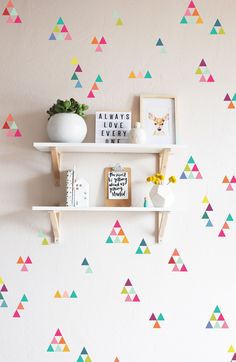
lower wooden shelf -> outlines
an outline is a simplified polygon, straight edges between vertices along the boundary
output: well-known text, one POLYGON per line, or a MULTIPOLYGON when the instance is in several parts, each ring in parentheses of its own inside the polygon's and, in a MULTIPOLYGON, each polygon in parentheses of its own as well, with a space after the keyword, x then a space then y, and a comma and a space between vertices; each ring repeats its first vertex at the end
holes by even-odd
POLYGON ((156 220, 155 224, 156 228, 155 233, 156 242, 158 243, 162 241, 167 221, 168 214, 171 210, 166 208, 146 207, 115 207, 93 206, 80 208, 76 207, 58 206, 33 206, 32 209, 34 211, 45 211, 49 213, 52 229, 54 236, 54 242, 56 243, 60 242, 60 213, 63 212, 124 212, 152 212, 156 213, 156 220))

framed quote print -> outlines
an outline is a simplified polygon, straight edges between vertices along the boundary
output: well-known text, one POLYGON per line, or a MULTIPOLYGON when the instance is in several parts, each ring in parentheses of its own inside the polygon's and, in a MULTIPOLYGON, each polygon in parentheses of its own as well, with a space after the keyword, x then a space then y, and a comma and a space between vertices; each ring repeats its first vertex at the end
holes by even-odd
POLYGON ((115 168, 105 168, 104 173, 104 202, 105 206, 115 206, 119 207, 124 206, 124 207, 131 206, 131 169, 129 168, 113 167, 115 168))
POLYGON ((176 144, 176 101, 175 97, 169 97, 154 95, 140 95, 140 119, 142 126, 145 130, 147 138, 147 143, 152 144, 169 145, 176 144))

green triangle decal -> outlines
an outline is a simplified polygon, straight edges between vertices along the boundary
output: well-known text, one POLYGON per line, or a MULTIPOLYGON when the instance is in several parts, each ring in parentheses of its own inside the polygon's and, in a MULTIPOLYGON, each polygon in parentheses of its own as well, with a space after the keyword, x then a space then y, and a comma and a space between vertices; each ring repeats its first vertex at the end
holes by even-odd
POLYGON ((59 343, 56 347, 55 352, 62 352, 60 344, 59 343))
POLYGON ((96 82, 103 82, 103 81, 100 75, 98 75, 95 81, 96 82))
POLYGON ((212 35, 217 35, 217 31, 216 31, 215 27, 213 27, 210 33, 212 35))
POLYGON ((21 302, 28 302, 28 300, 25 294, 24 294, 21 300, 21 302))
POLYGON ((193 163, 194 165, 195 162, 192 156, 191 156, 188 161, 188 163, 192 163, 191 164, 193 163))
POLYGON ((209 217, 207 213, 208 212, 205 212, 202 217, 202 219, 209 219, 209 217))
POLYGON ((220 309, 219 309, 218 305, 217 305, 214 311, 214 313, 221 313, 220 309))
POLYGON ((109 236, 106 242, 107 243, 113 243, 113 241, 111 237, 112 236, 109 236))
POLYGON ((78 298, 77 295, 74 290, 73 290, 70 296, 70 298, 78 298))
POLYGON ((232 218, 231 214, 229 214, 226 220, 227 221, 233 221, 233 216, 232 218))
POLYGON ((215 330, 217 328, 220 328, 220 325, 217 321, 214 326, 215 330))
POLYGON ((188 179, 194 179, 194 176, 192 172, 191 171, 188 177, 188 179))
POLYGON ((160 321, 164 321, 164 317, 163 317, 162 313, 160 313, 157 320, 160 321))
POLYGON ((184 16, 181 20, 180 24, 187 24, 188 23, 186 17, 184 16))
POLYGON ((129 291, 129 294, 136 294, 136 293, 133 287, 131 287, 129 291))
POLYGON ((64 23, 61 17, 58 19, 58 20, 57 24, 64 25, 64 23))
POLYGON ((88 355, 84 361, 85 362, 92 362, 91 358, 90 358, 88 355))
POLYGON ((71 80, 78 80, 77 74, 75 73, 74 73, 71 78, 71 80))
POLYGON ((179 257, 176 262, 176 264, 183 264, 182 258, 180 257, 179 257))
POLYGON ((89 266, 86 271, 86 273, 92 273, 92 269, 89 267, 91 266, 89 266))
POLYGON ((143 254, 143 253, 140 247, 138 247, 137 251, 136 249, 136 254, 143 254))
POLYGON ((147 78, 151 79, 149 78, 153 78, 152 77, 149 71, 147 71, 144 77, 144 78, 148 79, 147 78))
POLYGON ((51 344, 50 344, 47 350, 47 352, 54 352, 54 350, 51 344))
POLYGON ((79 359, 78 357, 77 362, 84 362, 83 358, 81 357, 83 356, 79 356, 79 359))
POLYGON ((121 294, 128 294, 128 292, 126 288, 124 287, 121 292, 121 294))

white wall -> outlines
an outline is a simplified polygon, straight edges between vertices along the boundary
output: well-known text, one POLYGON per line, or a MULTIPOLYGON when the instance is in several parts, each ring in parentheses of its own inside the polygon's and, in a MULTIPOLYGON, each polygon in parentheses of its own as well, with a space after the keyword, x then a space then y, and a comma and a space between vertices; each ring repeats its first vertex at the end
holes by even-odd
MULTIPOLYGON (((226 191, 222 181, 226 174, 230 179, 234 174, 235 142, 235 110, 227 109, 227 103, 223 101, 226 94, 234 95, 235 41, 235 1, 197 1, 195 4, 203 20, 203 25, 180 25, 180 21, 188 6, 188 2, 171 0, 167 2, 149 0, 145 2, 126 1, 30 1, 16 0, 14 4, 23 24, 6 24, 6 17, 1 17, 0 117, 1 128, 10 112, 22 133, 22 138, 7 137, 5 129, 0 131, 0 232, 0 274, 9 290, 3 294, 8 307, 0 309, 0 362, 77 361, 84 346, 93 362, 114 362, 116 357, 122 362, 185 362, 210 361, 219 362, 232 360, 234 354, 227 352, 231 344, 236 347, 235 282, 235 222, 231 222, 226 238, 219 238, 218 234, 230 212, 235 219, 235 191, 226 191), (134 121, 139 119, 139 95, 143 93, 177 95, 178 101, 179 141, 188 146, 171 158, 166 175, 176 174, 178 180, 175 189, 175 208, 169 219, 164 241, 159 245, 154 244, 154 221, 151 215, 112 213, 62 215, 62 245, 41 246, 42 238, 37 235, 41 229, 50 240, 50 226, 47 214, 31 212, 31 206, 58 203, 63 197, 63 189, 54 187, 49 156, 33 150, 32 143, 36 141, 46 141, 46 111, 56 99, 73 97, 89 105, 88 127, 89 131, 88 141, 93 141, 95 110, 132 111, 134 121), (117 218, 129 239, 129 244, 107 245, 106 240, 117 218), (48 41, 52 30, 61 15, 72 36, 72 41, 48 41), (47 349, 58 327, 71 350, 66 353, 48 353, 47 349), (181 180, 180 176, 191 154, 202 174, 203 180, 181 180), (218 304, 228 325, 229 329, 206 329, 206 325, 218 304), (140 303, 126 303, 120 292, 129 277, 140 299, 140 303), (187 267, 188 273, 172 272, 168 261, 176 247, 187 267), (214 77, 215 83, 201 83, 195 72, 203 57, 214 77), (69 62, 73 56, 77 56, 83 71, 81 75, 82 89, 75 89, 71 77, 75 68, 69 62), (212 228, 205 228, 206 221, 201 219, 206 207, 201 202, 206 194, 214 210, 211 214, 212 228), (87 93, 99 73, 104 81, 95 99, 87 99, 87 93), (104 36, 108 44, 102 53, 96 53, 90 42, 94 36, 104 36), (153 79, 128 79, 131 70, 135 72, 149 70, 153 79), (78 293, 78 299, 53 299, 57 290, 78 293), (152 313, 165 316, 160 329, 153 329, 149 319, 152 313), (29 300, 18 319, 12 317, 24 293, 29 300), (226 35, 209 35, 217 17, 225 30, 226 35), (135 255, 136 250, 144 237, 152 255, 135 255), (28 272, 21 272, 17 261, 20 256, 32 259, 28 272), (86 274, 81 264, 86 256, 94 274, 86 274), (155 45, 159 37, 168 51, 163 55, 155 45), (115 25, 114 11, 118 12, 125 25, 119 27, 115 25)), ((141 204, 149 189, 145 182, 145 177, 154 171, 154 157, 100 155, 64 156, 62 162, 63 171, 75 164, 91 184, 91 203, 102 204, 103 186, 102 176, 104 168, 117 160, 132 168, 134 183, 134 203, 141 204)), ((7 4, 0 1, 2 12, 7 4)))

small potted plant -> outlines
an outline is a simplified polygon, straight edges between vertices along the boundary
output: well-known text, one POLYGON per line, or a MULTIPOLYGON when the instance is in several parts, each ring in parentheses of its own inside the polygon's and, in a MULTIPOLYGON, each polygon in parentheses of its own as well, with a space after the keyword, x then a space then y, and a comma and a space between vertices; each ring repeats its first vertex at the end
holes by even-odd
POLYGON ((171 207, 174 201, 174 196, 172 191, 168 185, 172 183, 176 183, 176 177, 171 175, 168 179, 168 183, 164 185, 165 176, 159 173, 154 174, 154 175, 147 177, 146 181, 149 182, 153 183, 153 187, 151 189, 149 193, 149 195, 154 207, 159 207, 163 208, 164 207, 168 208, 171 207))
POLYGON ((47 128, 47 132, 50 140, 56 142, 82 142, 86 136, 87 132, 87 128, 86 124, 84 120, 85 113, 88 108, 88 105, 78 103, 75 99, 71 98, 65 101, 58 99, 57 101, 47 112, 49 115, 47 128))

